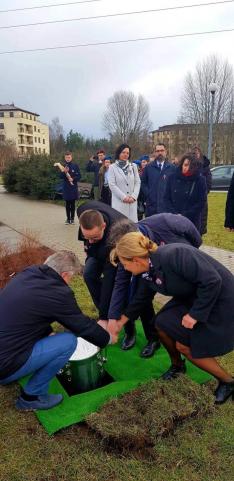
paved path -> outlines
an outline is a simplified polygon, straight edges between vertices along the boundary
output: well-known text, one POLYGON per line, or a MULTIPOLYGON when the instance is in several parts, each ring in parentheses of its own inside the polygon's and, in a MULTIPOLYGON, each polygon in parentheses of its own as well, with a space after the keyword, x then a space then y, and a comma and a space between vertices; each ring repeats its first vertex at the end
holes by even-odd
MULTIPOLYGON (((6 240, 14 247, 22 234, 24 234, 30 231, 37 234, 41 243, 56 250, 61 249, 69 249, 77 253, 82 263, 84 261, 83 244, 77 241, 78 223, 76 219, 76 225, 65 225, 65 210, 63 206, 41 201, 35 201, 15 195, 4 192, 4 188, 0 186, 0 220, 5 226, 0 226, 0 242, 6 240)), ((211 255, 232 271, 234 275, 234 252, 229 251, 207 246, 202 246, 202 250, 211 255)))

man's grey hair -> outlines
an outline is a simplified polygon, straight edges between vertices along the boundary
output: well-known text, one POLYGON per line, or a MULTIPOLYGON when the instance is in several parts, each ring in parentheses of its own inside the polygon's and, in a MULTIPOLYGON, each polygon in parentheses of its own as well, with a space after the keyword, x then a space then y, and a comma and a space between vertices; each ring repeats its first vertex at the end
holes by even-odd
POLYGON ((65 272, 70 274, 73 275, 77 274, 81 274, 82 270, 82 267, 78 258, 73 252, 65 250, 61 250, 51 255, 46 259, 44 263, 56 271, 60 275, 65 272))
POLYGON ((124 218, 117 221, 112 225, 107 239, 108 247, 112 249, 115 248, 116 244, 119 240, 121 238, 126 234, 130 232, 135 232, 139 231, 137 225, 127 218, 124 218))

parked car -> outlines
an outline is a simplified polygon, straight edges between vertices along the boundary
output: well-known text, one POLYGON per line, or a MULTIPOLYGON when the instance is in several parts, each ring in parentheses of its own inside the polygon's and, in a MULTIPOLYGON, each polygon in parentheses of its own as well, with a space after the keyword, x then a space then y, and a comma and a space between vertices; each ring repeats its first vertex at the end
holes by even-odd
POLYGON ((211 189, 214 190, 228 190, 234 171, 234 165, 221 165, 223 166, 219 166, 211 168, 212 180, 212 185, 211 189))

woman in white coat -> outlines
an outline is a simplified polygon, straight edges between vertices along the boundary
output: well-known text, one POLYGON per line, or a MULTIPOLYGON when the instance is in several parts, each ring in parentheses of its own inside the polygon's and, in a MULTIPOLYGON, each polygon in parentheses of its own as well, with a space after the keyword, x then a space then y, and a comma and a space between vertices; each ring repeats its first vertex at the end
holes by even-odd
POLYGON ((112 207, 127 217, 134 222, 138 222, 137 211, 137 200, 140 188, 140 179, 136 165, 129 162, 131 154, 131 149, 127 144, 123 144, 116 149, 115 158, 115 163, 110 166, 109 171, 109 187, 112 193, 112 207))

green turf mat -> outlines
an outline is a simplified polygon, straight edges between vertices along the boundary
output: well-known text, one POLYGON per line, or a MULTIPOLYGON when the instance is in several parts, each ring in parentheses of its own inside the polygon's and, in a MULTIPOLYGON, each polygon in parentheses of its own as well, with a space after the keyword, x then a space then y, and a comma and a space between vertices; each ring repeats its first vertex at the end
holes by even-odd
MULTIPOLYGON (((37 411, 36 415, 44 427, 48 434, 52 434, 61 429, 84 420, 87 415, 94 412, 106 402, 112 398, 132 390, 140 384, 153 378, 157 379, 169 367, 170 363, 168 355, 164 348, 160 348, 152 358, 146 359, 142 359, 139 355, 142 348, 146 342, 143 332, 142 326, 140 322, 137 323, 137 343, 130 351, 122 351, 119 345, 108 346, 107 351, 107 356, 108 360, 105 366, 106 371, 110 374, 115 381, 103 387, 84 393, 69 397, 61 385, 57 378, 53 379, 50 385, 50 393, 61 393, 65 396, 63 402, 59 405, 47 411, 37 411)), ((187 373, 191 379, 199 383, 205 382, 211 378, 208 374, 187 362, 187 373)))

